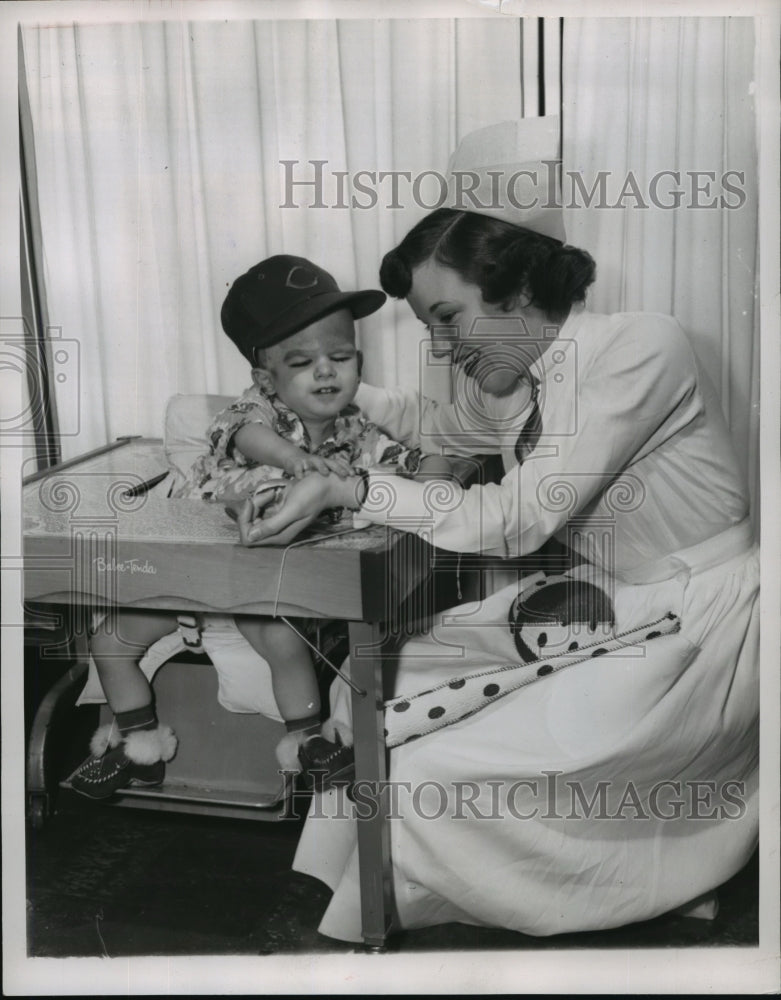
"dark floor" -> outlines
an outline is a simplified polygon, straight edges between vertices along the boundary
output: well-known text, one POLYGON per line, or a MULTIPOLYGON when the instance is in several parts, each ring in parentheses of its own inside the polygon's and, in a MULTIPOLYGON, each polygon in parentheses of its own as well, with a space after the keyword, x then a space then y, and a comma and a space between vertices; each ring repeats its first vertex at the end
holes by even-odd
MULTIPOLYGON (((41 830, 30 828, 27 835, 27 952, 32 957, 318 954, 354 952, 356 946, 321 936, 316 929, 330 894, 320 882, 290 870, 302 823, 301 818, 268 822, 135 809, 95 803, 63 790, 57 798, 57 812, 41 830)), ((719 891, 720 911, 712 922, 669 916, 611 931, 534 938, 509 931, 450 924, 398 934, 389 941, 388 951, 400 953, 483 950, 756 946, 758 940, 758 854, 719 891)), ((81 760, 96 720, 86 708, 68 716, 67 738, 52 744, 51 752, 64 776, 81 760)), ((65 668, 25 655, 25 711, 28 730, 40 700, 65 668)), ((304 816, 306 801, 297 804, 297 814, 304 816)))
MULTIPOLYGON (((58 812, 42 831, 29 831, 27 849, 28 881, 28 954, 33 957, 173 955, 253 955, 351 952, 354 946, 320 936, 316 929, 330 893, 317 881, 289 870, 302 821, 260 822, 147 811, 94 804, 69 792, 61 793, 58 812)), ((669 916, 608 932, 572 934, 540 939, 512 932, 452 924, 399 934, 389 945, 390 952, 455 951, 495 949, 614 948, 756 945, 758 937, 758 863, 756 854, 747 867, 719 890, 720 912, 713 922, 669 916)))

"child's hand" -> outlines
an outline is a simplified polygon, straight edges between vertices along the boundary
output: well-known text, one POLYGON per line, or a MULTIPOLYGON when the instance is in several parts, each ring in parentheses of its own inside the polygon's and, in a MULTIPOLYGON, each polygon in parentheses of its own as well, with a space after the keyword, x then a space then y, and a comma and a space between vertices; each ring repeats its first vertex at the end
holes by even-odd
POLYGON ((353 474, 348 462, 341 456, 326 458, 301 452, 286 461, 283 467, 285 472, 294 479, 302 479, 309 471, 315 471, 325 476, 333 472, 341 478, 344 479, 353 474))
POLYGON ((340 479, 345 479, 355 474, 355 473, 348 461, 342 455, 335 455, 328 458, 322 459, 329 471, 335 473, 340 479))

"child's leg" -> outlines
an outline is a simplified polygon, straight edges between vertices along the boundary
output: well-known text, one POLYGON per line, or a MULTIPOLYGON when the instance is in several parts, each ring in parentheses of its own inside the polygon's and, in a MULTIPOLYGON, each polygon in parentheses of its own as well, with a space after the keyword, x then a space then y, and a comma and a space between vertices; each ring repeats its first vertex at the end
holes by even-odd
POLYGON ((280 713, 285 721, 308 720, 316 717, 319 724, 320 702, 319 691, 309 649, 304 641, 285 623, 271 618, 236 616, 235 621, 240 632, 260 655, 268 662, 271 670, 273 691, 280 713))
POLYGON ((152 693, 148 680, 139 666, 139 661, 150 646, 159 639, 176 629, 176 614, 169 612, 124 610, 106 618, 90 638, 90 648, 107 701, 115 715, 140 709, 152 703, 152 693))
POLYGON ((280 712, 289 731, 276 748, 277 760, 286 772, 296 772, 303 769, 315 788, 350 779, 355 771, 352 749, 326 739, 320 733, 320 696, 309 650, 305 642, 283 622, 265 618, 236 616, 235 620, 240 632, 260 655, 269 663, 275 697, 280 712))
POLYGON ((235 621, 240 632, 260 655, 268 662, 271 671, 274 696, 289 733, 277 746, 277 755, 280 765, 287 770, 299 770, 298 751, 301 744, 320 730, 320 695, 309 649, 305 642, 284 622, 269 618, 236 616, 235 621))
POLYGON ((106 618, 91 637, 90 647, 108 703, 114 715, 114 721, 96 731, 90 743, 91 755, 70 778, 74 790, 93 798, 103 798, 132 783, 158 784, 164 779, 165 761, 172 759, 176 748, 176 738, 168 726, 159 726, 149 683, 139 665, 139 661, 149 646, 176 628, 175 613, 125 610, 106 618))

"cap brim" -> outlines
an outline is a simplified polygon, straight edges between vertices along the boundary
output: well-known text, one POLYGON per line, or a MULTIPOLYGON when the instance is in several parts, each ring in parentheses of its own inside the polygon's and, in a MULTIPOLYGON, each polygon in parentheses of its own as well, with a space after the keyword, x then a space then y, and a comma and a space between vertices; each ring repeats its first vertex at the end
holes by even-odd
POLYGON ((304 301, 293 307, 278 317, 272 329, 267 329, 266 346, 273 346, 315 321, 341 309, 349 309, 354 319, 361 319, 377 311, 385 302, 387 297, 384 292, 377 290, 366 290, 354 292, 327 292, 304 301))
POLYGON ((350 301, 350 307, 353 313, 355 319, 363 318, 379 310, 386 301, 387 297, 385 293, 379 290, 372 289, 349 293, 344 293, 350 301))

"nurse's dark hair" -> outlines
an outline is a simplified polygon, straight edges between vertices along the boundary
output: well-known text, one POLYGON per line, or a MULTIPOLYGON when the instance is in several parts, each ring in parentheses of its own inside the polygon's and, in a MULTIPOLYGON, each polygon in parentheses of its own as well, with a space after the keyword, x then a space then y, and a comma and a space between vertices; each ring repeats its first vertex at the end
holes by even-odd
POLYGON ((594 281, 596 264, 587 252, 499 219, 475 213, 443 208, 433 211, 410 230, 398 246, 384 256, 380 271, 380 282, 385 292, 396 298, 405 298, 411 290, 413 270, 430 259, 455 270, 463 280, 479 287, 484 301, 511 309, 518 294, 527 296, 529 304, 536 306, 552 318, 565 317, 573 304, 584 301, 587 287, 594 281))

